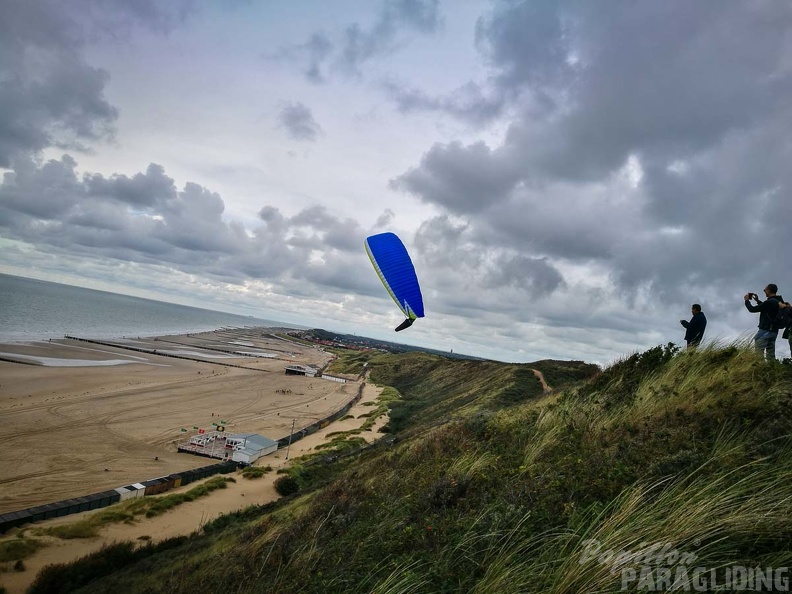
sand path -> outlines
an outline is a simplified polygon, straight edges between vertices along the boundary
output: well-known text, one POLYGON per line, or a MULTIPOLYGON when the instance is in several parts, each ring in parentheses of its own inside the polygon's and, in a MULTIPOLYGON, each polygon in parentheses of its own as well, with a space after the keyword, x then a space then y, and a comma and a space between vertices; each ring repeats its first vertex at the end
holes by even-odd
POLYGON ((531 369, 531 370, 540 382, 542 386, 544 394, 546 394, 552 391, 552 387, 547 383, 541 371, 535 369, 531 369))

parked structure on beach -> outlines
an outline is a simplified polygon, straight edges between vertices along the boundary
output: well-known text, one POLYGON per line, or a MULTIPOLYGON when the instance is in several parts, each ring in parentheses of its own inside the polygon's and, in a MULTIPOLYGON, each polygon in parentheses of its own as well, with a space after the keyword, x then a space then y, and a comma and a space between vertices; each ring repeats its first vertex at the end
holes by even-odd
POLYGON ((296 364, 292 364, 285 367, 285 375, 300 375, 308 377, 315 377, 319 371, 317 368, 309 366, 296 364))
POLYGON ((257 434, 251 433, 245 433, 226 436, 226 441, 227 447, 231 446, 233 452, 232 457, 232 461, 242 464, 251 464, 261 457, 274 452, 278 449, 278 442, 257 434))
POLYGON ((285 375, 300 375, 308 377, 321 377, 319 378, 346 384, 347 378, 321 373, 319 369, 309 366, 296 364, 292 364, 285 367, 285 375))
POLYGON ((222 431, 211 431, 192 436, 187 442, 182 442, 177 445, 177 451, 208 457, 232 461, 242 464, 251 464, 263 456, 275 452, 278 448, 278 442, 255 433, 227 434, 222 431))

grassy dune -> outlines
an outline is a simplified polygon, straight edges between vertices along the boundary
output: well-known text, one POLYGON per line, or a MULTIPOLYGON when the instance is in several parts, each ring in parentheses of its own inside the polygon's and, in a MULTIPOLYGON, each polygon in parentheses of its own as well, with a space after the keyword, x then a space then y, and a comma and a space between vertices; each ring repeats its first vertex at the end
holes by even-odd
POLYGON ((454 361, 426 354, 386 355, 341 363, 352 369, 368 361, 371 381, 389 386, 390 434, 397 440, 328 462, 320 457, 296 466, 292 477, 300 490, 277 503, 224 516, 205 527, 204 532, 156 550, 114 552, 113 564, 102 563, 102 554, 43 572, 31 591, 129 592, 170 591, 423 593, 428 592, 539 592, 564 593, 620 591, 625 572, 647 569, 658 582, 692 567, 782 567, 792 565, 792 365, 768 364, 740 345, 717 345, 694 352, 679 352, 670 344, 627 357, 602 372, 584 364, 543 362, 520 366, 480 361, 454 361), (531 369, 540 369, 556 390, 545 397, 531 369), (69 584, 69 589, 45 590, 55 584, 69 584))

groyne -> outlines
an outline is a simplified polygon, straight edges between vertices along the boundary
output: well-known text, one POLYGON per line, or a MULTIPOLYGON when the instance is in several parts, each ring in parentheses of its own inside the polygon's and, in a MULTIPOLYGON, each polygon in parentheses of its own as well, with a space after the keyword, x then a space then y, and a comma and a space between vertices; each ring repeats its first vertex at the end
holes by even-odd
MULTIPOLYGON (((84 342, 114 348, 138 352, 146 354, 179 359, 222 366, 238 368, 252 371, 270 373, 270 370, 247 367, 243 365, 213 361, 158 351, 158 350, 119 344, 111 342, 65 335, 64 338, 66 339, 84 342)), ((194 347, 198 349, 204 347, 194 347)))

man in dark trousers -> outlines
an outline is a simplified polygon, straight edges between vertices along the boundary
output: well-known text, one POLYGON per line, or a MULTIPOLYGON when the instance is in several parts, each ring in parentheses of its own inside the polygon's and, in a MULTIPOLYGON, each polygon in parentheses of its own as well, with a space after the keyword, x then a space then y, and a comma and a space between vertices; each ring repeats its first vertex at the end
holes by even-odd
POLYGON ((778 289, 777 285, 770 283, 763 289, 767 300, 761 301, 756 293, 749 293, 744 296, 745 307, 751 312, 760 314, 758 330, 754 338, 755 346, 758 353, 763 353, 767 361, 776 360, 775 351, 775 345, 778 334, 778 329, 773 327, 772 323, 779 311, 779 303, 783 302, 783 298, 777 294, 778 289), (755 305, 751 305, 751 300, 756 301, 755 305))
POLYGON ((699 304, 693 304, 691 309, 692 313, 692 317, 690 321, 680 320, 680 322, 686 330, 685 339, 687 343, 687 348, 692 349, 696 348, 702 340, 707 323, 707 320, 699 304))

